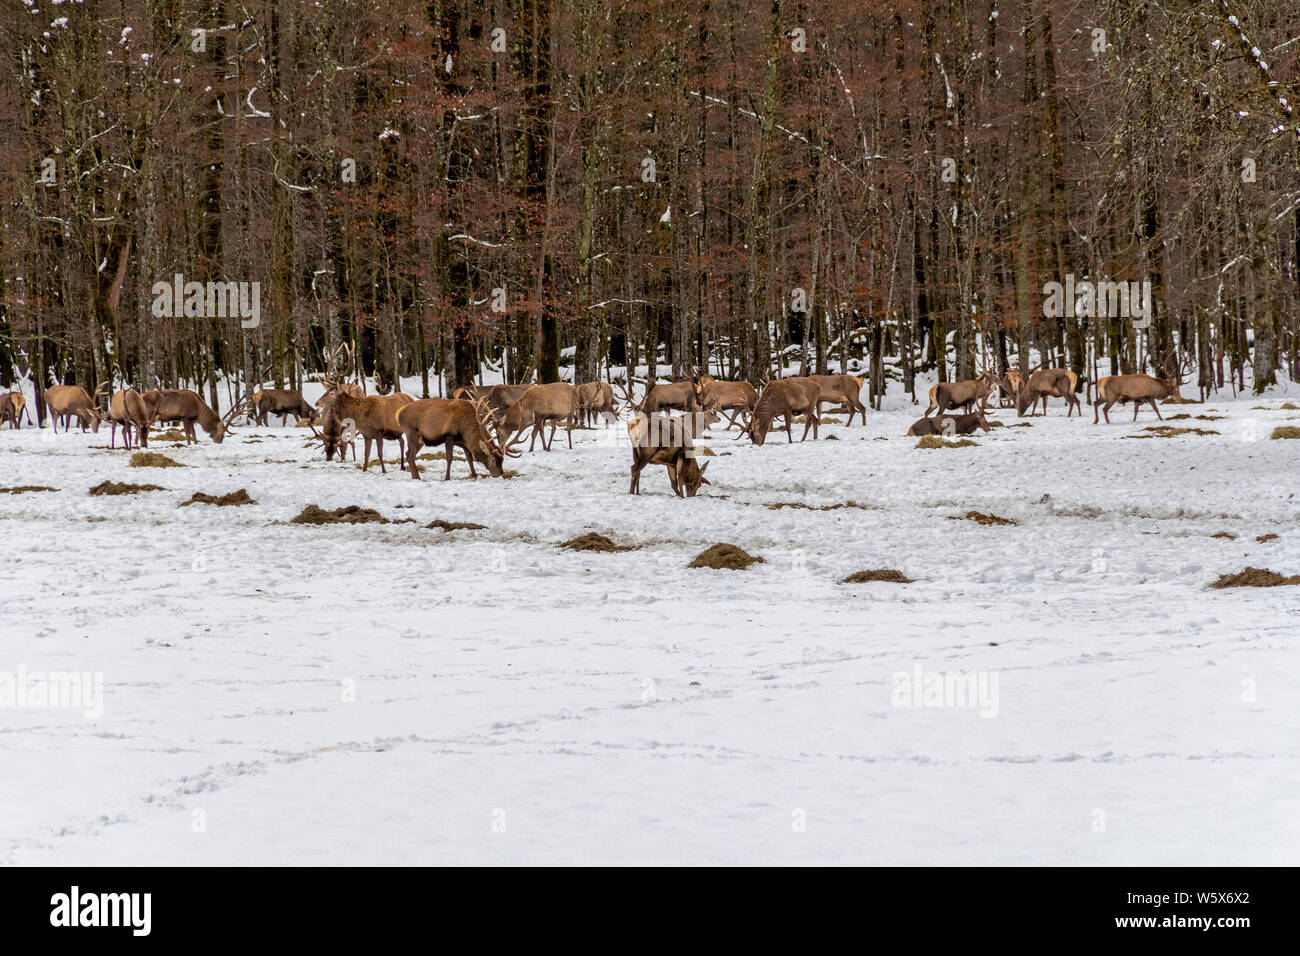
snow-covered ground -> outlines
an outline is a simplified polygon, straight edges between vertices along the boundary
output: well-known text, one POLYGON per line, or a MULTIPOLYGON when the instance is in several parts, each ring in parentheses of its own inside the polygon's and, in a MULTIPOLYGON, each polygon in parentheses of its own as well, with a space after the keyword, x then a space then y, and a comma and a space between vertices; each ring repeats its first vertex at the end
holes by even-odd
POLYGON ((102 715, 52 708, 0 709, 0 862, 23 864, 697 863, 1030 864, 1295 864, 1300 856, 1300 588, 1207 590, 1218 575, 1252 566, 1300 574, 1300 441, 1268 441, 1275 425, 1300 423, 1279 397, 1166 407, 1164 411, 1225 418, 1168 422, 1220 433, 1134 440, 1156 418, 1116 409, 1111 426, 1066 418, 1059 399, 1027 428, 999 427, 970 449, 922 450, 902 432, 922 412, 893 395, 890 410, 791 447, 779 431, 761 448, 714 429, 705 491, 695 500, 672 497, 662 467, 646 470, 639 499, 627 494, 629 450, 619 430, 575 432, 574 447, 523 455, 511 480, 441 480, 442 462, 426 462, 425 481, 324 461, 304 429, 244 426, 222 445, 153 446, 189 467, 136 469, 99 434, 0 431, 0 486, 49 485, 58 491, 0 495, 0 671, 102 673, 102 715), (370 507, 403 524, 310 527, 288 523, 305 505, 370 507), (902 706, 919 673, 918 704, 933 679, 971 674, 979 706, 902 706), (687 569, 693 555, 722 540, 766 559, 745 572, 687 569), (591 530, 640 549, 623 553, 573 553, 556 544, 591 530), (177 507, 197 491, 220 494, 242 487, 258 502, 242 508, 177 507), (166 490, 121 497, 87 496, 103 480, 161 484, 166 490), (839 584, 850 572, 896 567, 916 583, 839 584), (443 532, 424 527, 434 519, 483 523, 487 530, 443 532), (948 519, 972 510, 1010 518, 1014 527, 948 519))

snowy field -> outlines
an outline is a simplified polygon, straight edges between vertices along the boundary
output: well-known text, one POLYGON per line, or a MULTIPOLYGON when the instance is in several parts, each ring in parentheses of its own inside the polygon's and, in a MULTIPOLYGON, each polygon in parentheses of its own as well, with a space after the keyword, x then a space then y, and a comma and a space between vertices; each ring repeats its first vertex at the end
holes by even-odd
POLYGON ((1300 425, 1284 396, 1164 407, 1165 414, 1225 416, 1166 422, 1220 433, 1134 440, 1156 417, 1114 409, 1110 426, 1067 418, 1055 398, 1048 417, 974 436, 980 447, 924 451, 902 433, 922 411, 894 394, 890 410, 791 447, 779 431, 761 448, 714 428, 702 496, 677 500, 660 466, 644 472, 640 499, 627 495, 629 450, 620 429, 574 432, 575 445, 511 461, 516 478, 469 480, 463 460, 444 484, 441 462, 427 460, 424 479, 325 462, 306 429, 243 426, 221 446, 150 444, 188 467, 143 470, 100 434, 0 431, 0 486, 49 485, 58 491, 0 495, 0 672, 103 674, 102 715, 45 707, 0 709, 0 862, 12 864, 1294 864, 1300 860, 1300 587, 1207 589, 1218 576, 1252 566, 1300 574, 1300 441, 1267 440, 1275 425, 1300 425), (288 523, 307 504, 372 507, 399 524, 311 526, 288 523), (714 542, 731 542, 766 560, 744 571, 687 569, 691 558, 714 542), (576 554, 556 544, 593 530, 639 550, 576 554), (925 694, 935 677, 968 675, 984 693, 977 701, 925 694), (243 487, 257 503, 247 507, 177 506, 198 491, 221 495, 243 487), (165 491, 92 498, 87 489, 105 480, 162 485, 165 491), (916 583, 840 584, 849 573, 896 568, 916 583), (434 519, 483 523, 487 530, 445 532, 424 527, 434 519), (1009 518, 1015 526, 948 519, 974 510, 1009 518))

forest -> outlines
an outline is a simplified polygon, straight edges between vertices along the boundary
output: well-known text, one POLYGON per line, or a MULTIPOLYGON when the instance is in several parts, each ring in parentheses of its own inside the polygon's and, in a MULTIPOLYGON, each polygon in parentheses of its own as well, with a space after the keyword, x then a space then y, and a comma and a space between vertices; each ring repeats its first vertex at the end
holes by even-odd
POLYGON ((331 348, 349 342, 364 375, 383 393, 412 377, 429 397, 469 383, 612 379, 645 368, 759 382, 781 375, 857 371, 875 405, 888 386, 916 393, 918 375, 965 380, 981 370, 1054 364, 1077 372, 1082 392, 1098 373, 1144 371, 1176 355, 1199 391, 1265 389, 1300 378, 1300 17, 1292 0, 950 0, 943 2, 685 0, 430 0, 13 1, 0 10, 0 151, 0 385, 31 381, 39 392, 52 384, 194 387, 224 408, 238 380, 296 387, 324 373, 331 348), (1148 309, 1133 317, 1075 295, 1086 283, 1145 287, 1148 309))

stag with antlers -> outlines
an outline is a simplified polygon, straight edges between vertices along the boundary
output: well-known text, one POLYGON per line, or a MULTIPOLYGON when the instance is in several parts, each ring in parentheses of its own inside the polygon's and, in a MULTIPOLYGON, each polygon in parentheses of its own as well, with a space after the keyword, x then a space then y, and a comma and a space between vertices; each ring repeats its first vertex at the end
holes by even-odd
POLYGON ((70 429, 71 420, 74 416, 78 419, 83 434, 88 426, 97 434, 101 422, 105 417, 100 410, 97 403, 99 397, 106 394, 111 385, 108 381, 98 384, 93 395, 88 395, 82 387, 73 385, 58 385, 47 388, 45 394, 46 405, 51 415, 52 432, 57 433, 57 427, 61 422, 66 432, 70 429))
POLYGON ((455 448, 459 446, 466 452, 471 477, 477 477, 475 462, 481 463, 492 477, 503 477, 505 458, 519 457, 521 453, 516 447, 523 437, 503 448, 493 439, 491 414, 483 397, 474 402, 461 399, 441 399, 431 398, 412 401, 397 410, 396 419, 404 434, 409 469, 413 479, 420 479, 416 456, 421 447, 442 444, 445 449, 446 468, 444 480, 450 480, 455 448))

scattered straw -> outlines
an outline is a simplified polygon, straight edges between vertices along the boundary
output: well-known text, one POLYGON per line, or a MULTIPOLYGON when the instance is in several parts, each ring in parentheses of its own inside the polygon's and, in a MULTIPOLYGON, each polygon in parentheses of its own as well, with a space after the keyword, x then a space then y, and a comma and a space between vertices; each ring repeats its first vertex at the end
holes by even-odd
POLYGON ((695 557, 687 567, 694 568, 702 568, 743 570, 755 563, 765 562, 762 557, 752 556, 737 546, 727 543, 716 543, 695 557))
POLYGON ((929 449, 946 448, 977 447, 979 443, 968 439, 961 439, 954 441, 947 441, 939 436, 933 435, 925 435, 920 439, 915 447, 929 449))
POLYGON ((1229 533, 1225 531, 1221 531, 1209 536, 1214 539, 1219 539, 1236 540, 1236 535, 1229 533))
POLYGON ((17 486, 6 488, 0 488, 0 493, 6 493, 16 495, 31 492, 54 492, 58 490, 54 488, 46 486, 33 486, 17 486))
POLYGON ((376 511, 355 505, 332 510, 322 509, 314 504, 309 504, 299 515, 291 519, 291 523, 320 525, 325 524, 350 523, 378 523, 385 524, 390 522, 376 511))
POLYGON ((218 496, 200 492, 194 493, 191 499, 181 503, 179 508, 197 503, 209 504, 219 506, 236 506, 257 504, 249 495, 246 489, 240 489, 234 492, 218 496))
POLYGON ((1237 574, 1226 574, 1219 577, 1210 587, 1218 589, 1234 587, 1270 587, 1288 585, 1300 585, 1300 574, 1287 577, 1271 570, 1249 567, 1237 574))
POLYGON ((486 526, 480 524, 469 522, 450 522, 440 519, 436 519, 424 527, 430 529, 439 529, 445 532, 449 532, 457 530, 485 530, 486 526))
POLYGON ((851 574, 841 581, 845 584, 856 584, 876 582, 905 583, 913 583, 914 579, 909 578, 896 569, 874 569, 859 571, 851 574))
POLYGON ((1274 533, 1268 533, 1256 537, 1255 541, 1262 543, 1275 540, 1280 536, 1274 533))
POLYGON ((124 495, 147 491, 160 491, 165 489, 159 486, 148 484, 129 484, 106 481, 88 490, 91 496, 114 495, 124 495))
POLYGON ((990 514, 986 514, 973 510, 964 515, 956 516, 950 516, 948 520, 972 520, 982 525, 1016 525, 1017 521, 990 514))

